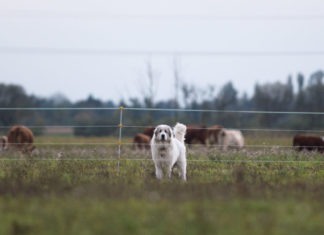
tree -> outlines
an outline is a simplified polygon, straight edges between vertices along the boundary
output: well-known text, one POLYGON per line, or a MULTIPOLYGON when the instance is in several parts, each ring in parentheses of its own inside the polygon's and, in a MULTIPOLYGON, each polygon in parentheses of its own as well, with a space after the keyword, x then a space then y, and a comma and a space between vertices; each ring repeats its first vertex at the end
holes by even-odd
POLYGON ((197 92, 195 86, 191 84, 192 85, 186 84, 188 83, 183 83, 181 87, 182 92, 183 96, 183 100, 185 108, 190 108, 190 104, 195 100, 196 100, 197 96, 197 92))
MULTIPOLYGON (((238 95, 238 93, 234 86, 232 82, 228 82, 222 87, 214 101, 214 104, 217 110, 224 110, 235 109, 238 102, 237 93, 238 95)), ((216 123, 212 123, 214 124, 218 124, 222 125, 226 127, 233 127, 237 126, 238 120, 237 116, 236 114, 226 113, 217 113, 216 119, 216 123)))
POLYGON ((298 92, 301 92, 303 89, 304 81, 304 77, 300 72, 297 76, 298 90, 298 92))
POLYGON ((303 89, 304 89, 304 76, 300 73, 297 75, 298 91, 295 104, 295 110, 299 111, 306 110, 304 109, 305 103, 305 93, 303 89))
MULTIPOLYGON (((155 100, 158 89, 158 76, 156 72, 154 71, 153 66, 151 60, 148 60, 146 64, 146 78, 139 81, 140 85, 141 84, 140 88, 140 92, 143 97, 143 99, 144 107, 149 108, 153 108, 155 103, 155 100)), ((148 111, 144 117, 146 123, 152 123, 153 119, 153 113, 152 111, 148 111)))
MULTIPOLYGON (((33 106, 32 99, 27 95, 25 91, 21 86, 0 84, 0 107, 7 108, 27 107, 31 107, 33 106)), ((0 111, 1 112, 0 117, 0 122, 4 125, 9 126, 15 124, 23 124, 33 115, 33 111, 27 111, 16 110, 12 111, 0 111)))
MULTIPOLYGON (((323 71, 317 71, 311 75, 309 79, 308 86, 305 91, 305 107, 306 105, 308 111, 317 112, 323 112, 324 110, 324 88, 323 79, 324 75, 323 71)), ((324 126, 324 122, 322 116, 318 115, 312 115, 310 118, 310 126, 314 127, 319 128, 324 126)))
POLYGON ((141 93, 142 93, 144 97, 144 101, 145 107, 149 108, 153 108, 154 106, 155 99, 157 92, 158 87, 157 84, 157 74, 153 69, 152 63, 149 59, 146 64, 146 76, 147 78, 143 81, 145 81, 141 88, 141 93))
MULTIPOLYGON (((256 110, 275 111, 285 111, 289 110, 292 105, 291 103, 293 96, 292 88, 290 79, 288 79, 288 84, 282 84, 281 82, 269 83, 262 85, 256 85, 255 87, 254 98, 253 98, 256 110)), ((278 122, 284 116, 280 116, 272 114, 262 114, 258 116, 261 126, 275 126, 278 122)))
POLYGON ((175 57, 173 61, 173 66, 174 84, 175 93, 174 102, 174 108, 178 108, 179 106, 179 94, 181 83, 181 79, 179 66, 178 62, 175 57))
POLYGON ((219 109, 220 109, 224 110, 234 106, 237 104, 237 92, 232 83, 233 82, 228 82, 223 86, 218 95, 216 101, 218 110, 219 109))
POLYGON ((310 111, 324 111, 324 86, 323 81, 324 73, 321 71, 317 71, 311 75, 309 79, 308 86, 306 89, 306 104, 310 111))

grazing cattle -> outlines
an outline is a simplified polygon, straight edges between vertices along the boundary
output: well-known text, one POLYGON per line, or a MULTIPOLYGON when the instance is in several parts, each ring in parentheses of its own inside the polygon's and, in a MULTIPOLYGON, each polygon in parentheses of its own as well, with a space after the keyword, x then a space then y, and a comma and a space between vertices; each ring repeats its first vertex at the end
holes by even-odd
POLYGON ((296 134, 293 139, 293 146, 297 149, 295 150, 301 151, 305 149, 306 150, 310 151, 317 150, 322 153, 323 151, 324 153, 324 137, 319 136, 315 136, 307 135, 296 134))
POLYGON ((3 136, 1 137, 0 138, 0 150, 6 150, 8 146, 8 140, 7 136, 3 136))
POLYGON ((189 144, 189 145, 193 143, 194 141, 204 145, 206 145, 206 143, 208 136, 208 131, 204 125, 199 126, 197 125, 190 125, 192 126, 187 126, 187 131, 185 137, 185 143, 189 144))
POLYGON ((150 126, 146 128, 145 128, 143 132, 143 134, 144 134, 150 137, 151 138, 152 138, 154 133, 155 127, 151 126, 150 126))
POLYGON ((8 133, 8 147, 14 149, 16 149, 23 152, 32 152, 35 147, 32 145, 34 140, 34 136, 31 130, 28 128, 24 126, 20 125, 16 125, 11 128, 8 133))
POLYGON ((224 128, 219 132, 218 137, 218 142, 222 149, 226 151, 229 148, 240 149, 244 147, 244 138, 240 130, 229 130, 224 128))
POLYGON ((147 135, 140 133, 139 133, 135 135, 133 139, 133 145, 134 149, 150 149, 150 142, 151 138, 147 135))
POLYGON ((223 128, 223 127, 219 125, 214 125, 216 126, 213 126, 209 128, 208 129, 208 134, 209 144, 214 145, 218 144, 218 137, 219 133, 223 128))

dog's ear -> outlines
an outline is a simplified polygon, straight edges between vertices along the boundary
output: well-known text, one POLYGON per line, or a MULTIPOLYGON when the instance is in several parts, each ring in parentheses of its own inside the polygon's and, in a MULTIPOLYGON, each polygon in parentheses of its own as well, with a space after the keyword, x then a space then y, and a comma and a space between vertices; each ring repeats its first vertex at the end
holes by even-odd
POLYGON ((168 134, 170 139, 173 135, 174 138, 174 134, 170 126, 168 129, 168 134))
POLYGON ((157 136, 159 127, 156 127, 154 130, 154 135, 157 136))
POLYGON ((170 130, 172 134, 172 135, 175 139, 175 134, 172 128, 170 128, 170 130))

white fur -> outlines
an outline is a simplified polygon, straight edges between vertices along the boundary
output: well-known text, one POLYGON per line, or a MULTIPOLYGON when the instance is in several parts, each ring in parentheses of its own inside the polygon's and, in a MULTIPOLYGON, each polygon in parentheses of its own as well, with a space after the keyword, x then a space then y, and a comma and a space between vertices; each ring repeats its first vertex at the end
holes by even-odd
POLYGON ((240 130, 234 130, 222 129, 219 134, 218 137, 220 147, 221 145, 222 150, 224 150, 226 151, 229 147, 232 148, 240 149, 244 147, 244 138, 240 130))
POLYGON ((174 128, 173 131, 175 135, 175 138, 178 140, 182 143, 184 143, 185 140, 186 128, 187 130, 186 126, 180 123, 177 123, 174 128))
POLYGON ((172 169, 177 166, 179 174, 182 179, 186 181, 186 167, 187 163, 186 156, 186 150, 184 142, 186 131, 186 126, 182 124, 177 123, 173 130, 170 126, 166 125, 161 125, 157 126, 152 137, 151 144, 152 158, 155 164, 156 177, 159 179, 163 179, 163 170, 165 170, 168 177, 171 178, 172 169))
POLYGON ((209 138, 209 142, 211 145, 216 144, 216 140, 214 135, 212 133, 209 138))
POLYGON ((1 136, 0 139, 0 150, 6 150, 8 147, 8 140, 7 136, 1 136))

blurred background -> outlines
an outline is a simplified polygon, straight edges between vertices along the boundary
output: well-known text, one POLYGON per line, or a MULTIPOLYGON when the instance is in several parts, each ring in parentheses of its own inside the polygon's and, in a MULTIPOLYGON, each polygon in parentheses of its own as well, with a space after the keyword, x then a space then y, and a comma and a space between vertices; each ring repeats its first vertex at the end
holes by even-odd
MULTIPOLYGON (((324 51, 324 2, 319 0, 296 1, 288 0, 259 1, 255 0, 199 1, 195 0, 161 1, 138 0, 134 1, 73 1, 42 1, 38 0, 22 1, 0 1, 0 107, 114 107, 122 105, 127 107, 235 110, 292 111, 324 112, 324 71, 323 67, 324 51)), ((214 125, 219 124, 229 128, 274 128, 320 130, 324 128, 324 121, 321 115, 264 114, 210 113, 196 113, 125 111, 125 123, 129 125, 144 126, 165 122, 171 124, 178 120, 190 124, 214 125)), ((105 136, 118 133, 116 129, 92 126, 115 125, 119 122, 119 111, 0 111, 1 132, 5 133, 9 125, 22 124, 34 127, 35 134, 51 134, 89 136, 105 136), (85 125, 92 127, 74 127, 85 125)), ((141 130, 129 127, 124 133, 130 135, 141 130)))

